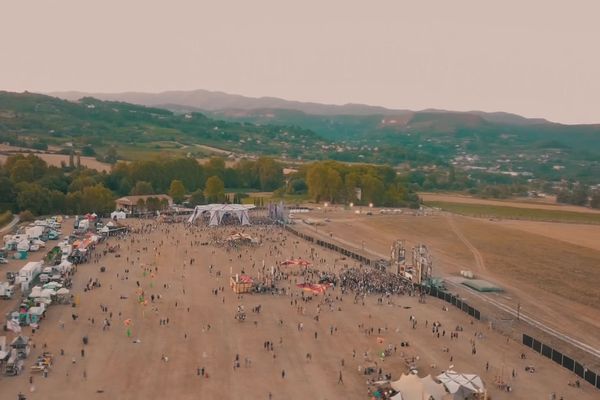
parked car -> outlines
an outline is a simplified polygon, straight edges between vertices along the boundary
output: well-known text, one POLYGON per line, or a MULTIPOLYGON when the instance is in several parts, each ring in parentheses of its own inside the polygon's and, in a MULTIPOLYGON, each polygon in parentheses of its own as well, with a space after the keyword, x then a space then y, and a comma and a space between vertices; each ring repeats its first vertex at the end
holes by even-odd
POLYGON ((6 264, 8 263, 8 259, 4 257, 0 257, 0 264, 6 264))

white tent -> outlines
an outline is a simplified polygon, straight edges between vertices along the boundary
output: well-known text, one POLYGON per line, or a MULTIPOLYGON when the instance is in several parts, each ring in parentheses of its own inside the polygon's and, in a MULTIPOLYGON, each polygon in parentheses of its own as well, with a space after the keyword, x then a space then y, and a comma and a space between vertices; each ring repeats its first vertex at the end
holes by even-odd
POLYGON ((400 394, 393 397, 394 400, 421 400, 425 399, 430 400, 443 400, 446 393, 442 385, 437 383, 428 375, 427 377, 421 378, 413 374, 405 375, 403 374, 399 380, 390 383, 391 387, 400 394))
POLYGON ((208 205, 196 206, 193 213, 188 220, 190 224, 195 222, 204 212, 208 212, 210 215, 209 222, 209 226, 216 226, 220 225, 224 216, 228 214, 235 216, 239 221, 241 225, 250 225, 248 213, 249 210, 255 207, 254 205, 228 204, 210 204, 208 205))
POLYGON ((474 394, 478 394, 485 393, 485 387, 482 380, 479 376, 472 374, 463 374, 452 371, 446 371, 436 377, 443 384, 447 391, 453 395, 453 399, 463 399, 468 398, 474 394))
POLYGON ((127 215, 124 211, 115 211, 111 213, 111 219, 121 220, 122 219, 126 219, 127 215))

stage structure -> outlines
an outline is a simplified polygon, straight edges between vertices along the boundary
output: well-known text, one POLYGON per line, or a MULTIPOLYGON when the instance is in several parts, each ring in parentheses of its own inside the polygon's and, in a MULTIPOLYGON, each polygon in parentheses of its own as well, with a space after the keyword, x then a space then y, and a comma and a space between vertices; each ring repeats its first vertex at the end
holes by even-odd
POLYGON ((269 203, 267 207, 268 211, 268 215, 270 219, 276 221, 281 222, 285 224, 290 224, 289 216, 289 212, 285 205, 283 201, 278 202, 280 203, 269 203))
POLYGON ((425 244, 417 244, 413 249, 413 270, 414 268, 413 283, 421 285, 428 281, 432 276, 432 260, 429 252, 425 244))
POLYGON ((426 244, 418 244, 412 248, 412 264, 407 264, 406 255, 405 240, 396 240, 391 247, 391 252, 390 265, 391 269, 408 280, 417 285, 423 285, 428 283, 432 277, 432 269, 433 265, 431 257, 426 244))
POLYGON ((390 266, 392 270, 399 274, 403 274, 406 268, 406 259, 405 240, 396 240, 393 244, 391 250, 391 261, 390 266))
POLYGON ((211 204, 205 205, 196 206, 193 213, 189 218, 188 223, 192 224, 200 217, 207 214, 209 215, 208 226, 218 226, 222 224, 224 217, 230 215, 236 218, 241 225, 250 225, 250 221, 248 213, 249 210, 256 207, 253 205, 229 204, 211 204))

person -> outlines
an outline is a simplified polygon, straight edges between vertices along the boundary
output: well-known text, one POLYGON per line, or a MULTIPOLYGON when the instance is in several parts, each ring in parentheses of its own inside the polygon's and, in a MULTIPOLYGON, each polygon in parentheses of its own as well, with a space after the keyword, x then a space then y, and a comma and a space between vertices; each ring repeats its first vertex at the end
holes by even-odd
POLYGON ((339 383, 343 384, 343 380, 342 371, 339 371, 338 385, 339 384, 341 384, 339 383))
POLYGON ((282 370, 281 375, 282 379, 285 379, 285 370, 282 370))

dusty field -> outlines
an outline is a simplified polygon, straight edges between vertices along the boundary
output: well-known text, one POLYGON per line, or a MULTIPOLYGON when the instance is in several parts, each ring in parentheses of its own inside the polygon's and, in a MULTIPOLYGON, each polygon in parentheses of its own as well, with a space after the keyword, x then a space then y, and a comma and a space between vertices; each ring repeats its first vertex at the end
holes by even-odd
MULTIPOLYGON (((332 234, 334 238, 360 249, 364 239, 366 249, 383 258, 389 258, 391 243, 397 239, 406 239, 408 248, 419 242, 427 244, 433 256, 435 273, 439 276, 457 276, 461 270, 470 269, 477 275, 495 282, 507 291, 496 297, 514 309, 519 302, 523 312, 540 319, 552 327, 600 349, 600 336, 596 334, 600 328, 600 293, 597 288, 600 277, 600 251, 553 238, 478 219, 446 214, 423 217, 404 215, 379 215, 369 216, 352 214, 348 211, 329 211, 325 214, 321 211, 306 215, 318 218, 328 218, 331 222, 316 229, 326 237, 332 234)), ((554 224, 554 233, 567 224, 554 224)), ((303 229, 315 232, 315 228, 305 225, 303 229)))
POLYGON ((586 207, 550 203, 546 200, 539 201, 534 199, 529 200, 497 200, 483 199, 459 195, 451 194, 423 193, 419 193, 419 195, 425 202, 434 201, 473 204, 478 204, 521 208, 526 208, 548 210, 557 210, 578 212, 591 213, 600 213, 600 210, 591 209, 586 207))
MULTIPOLYGON (((504 338, 457 310, 442 311, 440 302, 432 298, 422 305, 413 297, 401 296, 393 298, 395 305, 378 305, 375 296, 366 297, 365 305, 353 303, 351 294, 342 297, 338 289, 330 290, 331 310, 319 297, 307 302, 301 301, 299 290, 294 288, 294 276, 282 286, 291 288, 291 295, 235 295, 227 286, 229 274, 244 271, 256 276, 264 259, 266 268, 285 258, 311 255, 306 243, 286 234, 254 228, 245 231, 264 239, 260 247, 230 251, 194 243, 209 240, 207 231, 188 232, 180 225, 171 225, 147 234, 121 240, 121 258, 106 255, 99 262, 80 266, 73 286, 80 304, 77 308, 52 305, 39 331, 32 336, 37 346, 26 365, 31 365, 31 358, 40 352, 44 344, 58 356, 48 378, 34 376, 35 392, 30 392, 29 375, 0 378, 2 398, 15 398, 18 391, 26 393, 29 399, 217 399, 268 399, 271 391, 273 399, 366 399, 366 377, 358 372, 358 366, 377 365, 397 378, 405 370, 402 351, 408 356, 419 356, 419 375, 436 374, 452 364, 455 370, 482 374, 494 399, 546 399, 552 390, 568 399, 593 399, 598 393, 585 384, 581 390, 568 387, 567 382, 575 378, 545 359, 504 338), (144 306, 137 302, 137 282, 148 297, 152 294, 162 297, 144 306), (493 383, 498 375, 510 383, 514 391, 509 394, 498 390, 493 383), (82 293, 83 284, 90 278, 100 278, 103 287, 82 293), (375 356, 387 344, 397 347, 397 352, 382 361, 375 356), (248 309, 248 320, 240 323, 233 318, 239 303, 248 309), (446 332, 438 338, 431 333, 431 321, 439 321, 446 332), (449 334, 458 324, 464 327, 457 340, 450 340, 449 334), (481 338, 476 338, 477 354, 471 355, 471 342, 475 332, 481 332, 481 338), (103 318, 110 318, 113 326, 104 332, 101 327, 103 318), (416 315, 418 322, 416 329, 410 329, 409 315, 416 315), (130 339, 122 322, 132 318, 130 339), (535 365, 538 371, 531 375, 523 370, 526 365, 535 365), (264 350, 264 341, 274 342, 274 351, 264 350), (250 312, 251 307, 261 304, 261 314, 250 312), (197 375, 197 368, 205 368, 208 378, 197 375), (143 265, 151 267, 155 275, 144 274, 143 265), (237 353, 242 368, 232 368, 237 353), (410 341, 410 348, 400 348, 399 341, 410 341), (84 347, 80 339, 89 335, 90 344, 84 347), (321 307, 319 322, 314 320, 319 303, 321 307), (107 272, 99 273, 99 266, 107 266, 107 272), (365 328, 373 328, 373 335, 365 334, 365 328), (294 301, 306 310, 300 314, 294 301), (79 315, 77 322, 71 319, 72 312, 79 315), (163 326, 159 320, 167 318, 170 322, 163 326), (383 337, 385 345, 378 344, 377 337, 383 337), (306 353, 312 353, 312 361, 306 361, 306 353), (107 313, 101 311, 100 304, 109 308, 107 313), (520 353, 525 352, 528 358, 521 361, 520 353), (224 287, 216 296, 212 290, 224 287), (338 384, 340 370, 344 384, 338 384), (302 332, 298 328, 299 323, 305 324, 302 332), (513 368, 518 377, 510 377, 513 368), (169 362, 160 361, 164 354, 169 362), (66 324, 61 330, 59 320, 66 324)), ((317 249, 318 269, 337 269, 348 260, 335 259, 338 255, 317 249)), ((17 305, 17 299, 0 303, 0 312, 7 312, 17 305)), ((13 262, 6 268, 16 271, 22 263, 13 262)), ((419 234, 427 235, 424 227, 419 234)))
POLYGON ((543 236, 579 246, 587 247, 600 252, 600 226, 595 225, 577 224, 559 224, 547 222, 525 221, 505 220, 494 221, 489 223, 498 225, 534 234, 543 236))
MULTIPOLYGON (((48 165, 59 167, 61 166, 61 161, 63 161, 68 165, 69 160, 69 156, 60 154, 40 153, 35 153, 36 156, 42 159, 48 163, 48 165)), ((109 172, 111 169, 111 165, 106 163, 99 162, 95 158, 91 157, 87 157, 81 156, 81 164, 88 168, 95 169, 99 171, 104 171, 109 172)), ((0 154, 0 163, 2 163, 8 158, 8 154, 0 154)))

